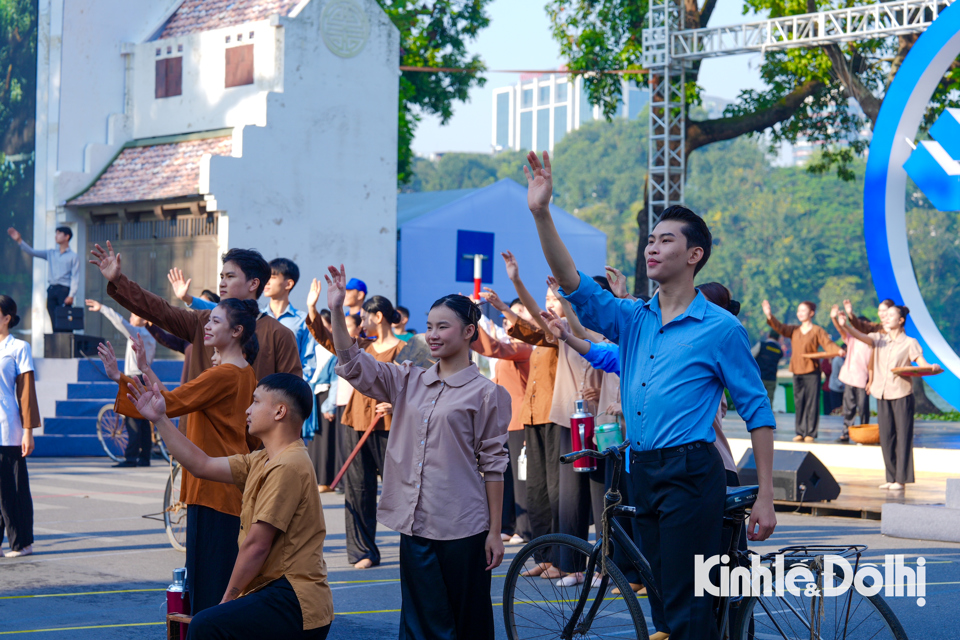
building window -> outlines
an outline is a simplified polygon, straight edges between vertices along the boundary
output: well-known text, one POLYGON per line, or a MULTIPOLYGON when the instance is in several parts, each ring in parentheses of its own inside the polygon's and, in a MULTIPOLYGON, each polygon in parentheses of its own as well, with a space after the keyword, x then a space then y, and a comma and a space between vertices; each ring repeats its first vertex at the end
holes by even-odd
POLYGON ((533 146, 533 112, 531 111, 521 112, 520 119, 520 135, 519 137, 521 150, 532 150, 533 146))
POLYGON ((225 49, 225 88, 254 84, 254 75, 253 44, 233 47, 225 49))
POLYGON ((496 145, 503 149, 510 147, 509 134, 509 120, 510 116, 509 103, 509 93, 504 92, 497 95, 496 102, 496 145))
POLYGON ((562 106, 554 107, 554 125, 553 129, 554 133, 554 146, 556 146, 565 135, 567 131, 567 111, 568 107, 566 105, 562 106))
POLYGON ((536 150, 549 150, 550 112, 550 108, 542 108, 537 110, 537 123, 536 127, 537 131, 536 143, 536 150))
POLYGON ((593 119, 593 107, 590 101, 585 81, 581 85, 579 112, 580 118, 579 117, 581 123, 587 122, 593 119))
POLYGON ((521 108, 531 108, 533 105, 533 89, 523 89, 522 92, 521 104, 521 108))
POLYGON ((167 58, 156 61, 155 84, 155 99, 170 97, 182 95, 182 57, 175 57, 171 58, 167 58))
POLYGON ((539 86, 538 99, 538 105, 542 106, 550 103, 550 85, 539 86))
POLYGON ((555 102, 562 103, 567 101, 568 91, 568 82, 563 82, 556 85, 556 97, 555 102))

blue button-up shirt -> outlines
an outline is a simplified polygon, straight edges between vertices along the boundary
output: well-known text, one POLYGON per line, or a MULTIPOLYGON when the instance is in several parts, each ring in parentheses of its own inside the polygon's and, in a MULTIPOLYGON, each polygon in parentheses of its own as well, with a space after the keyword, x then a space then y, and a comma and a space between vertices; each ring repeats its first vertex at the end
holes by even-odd
POLYGON ((729 390, 738 413, 746 422, 748 430, 764 427, 775 427, 775 421, 745 330, 733 315, 711 303, 700 293, 682 314, 663 326, 658 294, 648 302, 617 299, 582 272, 579 289, 564 296, 572 303, 583 325, 601 333, 620 347, 622 405, 629 439, 637 450, 653 450, 698 441, 715 442, 713 422, 725 386, 729 390))
POLYGON ((618 344, 606 343, 595 343, 587 341, 591 345, 588 353, 583 356, 593 368, 601 370, 609 373, 613 373, 619 376, 621 372, 620 359, 619 361, 620 350, 618 344))

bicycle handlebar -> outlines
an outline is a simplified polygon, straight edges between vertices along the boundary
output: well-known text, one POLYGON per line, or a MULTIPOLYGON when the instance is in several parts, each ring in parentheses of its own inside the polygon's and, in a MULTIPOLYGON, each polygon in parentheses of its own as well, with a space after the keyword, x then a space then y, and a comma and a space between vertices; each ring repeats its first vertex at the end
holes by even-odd
POLYGON ((598 451, 590 449, 586 449, 573 453, 562 455, 560 459, 561 464, 569 464, 583 457, 590 457, 598 459, 603 459, 611 457, 615 457, 619 458, 622 454, 631 444, 629 440, 626 440, 619 445, 613 446, 603 451, 598 451))

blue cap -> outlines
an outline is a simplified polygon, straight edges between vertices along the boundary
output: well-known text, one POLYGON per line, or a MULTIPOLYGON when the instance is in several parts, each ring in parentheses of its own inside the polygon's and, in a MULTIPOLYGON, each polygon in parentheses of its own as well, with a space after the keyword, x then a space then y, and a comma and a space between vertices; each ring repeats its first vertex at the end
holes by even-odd
POLYGON ((361 291, 366 294, 367 293, 367 289, 366 285, 363 281, 356 278, 351 278, 348 282, 345 288, 348 290, 356 290, 361 291))

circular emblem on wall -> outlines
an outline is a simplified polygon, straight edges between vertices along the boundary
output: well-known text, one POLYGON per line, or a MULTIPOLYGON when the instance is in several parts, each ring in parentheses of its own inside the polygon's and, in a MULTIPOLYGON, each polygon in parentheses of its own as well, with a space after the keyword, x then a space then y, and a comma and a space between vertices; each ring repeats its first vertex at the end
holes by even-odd
MULTIPOLYGON (((937 163, 928 162, 927 143, 914 144, 926 108, 939 82, 960 53, 960 2, 945 9, 917 40, 898 71, 885 96, 873 133, 866 170, 864 197, 865 242, 873 280, 880 299, 889 298, 912 309, 907 321, 907 333, 921 342, 927 361, 942 365, 946 374, 926 379, 932 388, 953 406, 960 407, 960 357, 942 335, 923 301, 909 252, 905 205, 908 172, 935 205, 952 207, 950 197, 957 189, 950 181, 950 174, 937 170, 937 163)), ((934 150, 940 161, 948 165, 955 160, 945 151, 934 150)), ((949 147, 948 140, 941 138, 949 147)))
POLYGON ((353 57, 360 53, 364 47, 369 36, 370 26, 369 21, 363 9, 353 0, 330 0, 322 10, 320 21, 320 28, 323 39, 326 45, 335 55, 345 58, 353 57))

